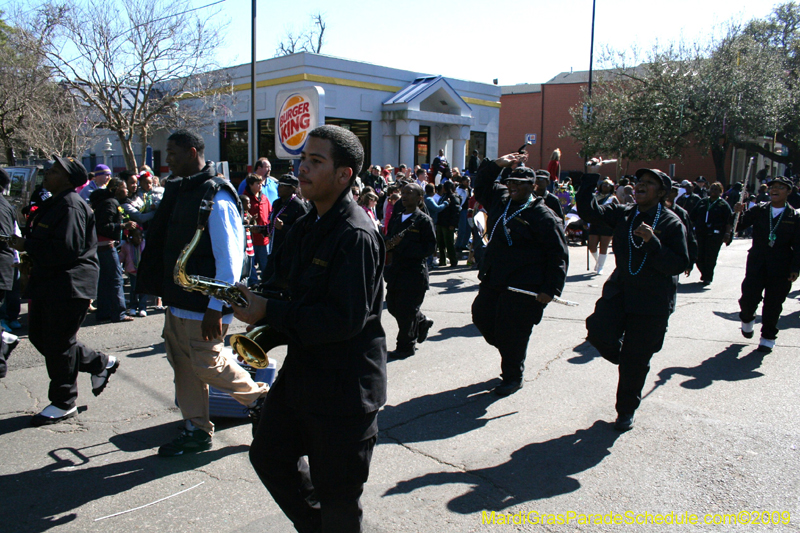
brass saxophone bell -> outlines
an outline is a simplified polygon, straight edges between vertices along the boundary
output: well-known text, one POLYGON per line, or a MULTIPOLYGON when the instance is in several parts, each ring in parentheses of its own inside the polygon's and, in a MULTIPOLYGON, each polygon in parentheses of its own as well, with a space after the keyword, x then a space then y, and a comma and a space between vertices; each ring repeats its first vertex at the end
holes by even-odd
POLYGON ((275 347, 288 344, 288 337, 284 334, 267 325, 257 327, 245 334, 240 334, 232 335, 230 339, 231 346, 235 353, 247 364, 252 367, 259 369, 267 368, 269 364, 268 352, 275 347))

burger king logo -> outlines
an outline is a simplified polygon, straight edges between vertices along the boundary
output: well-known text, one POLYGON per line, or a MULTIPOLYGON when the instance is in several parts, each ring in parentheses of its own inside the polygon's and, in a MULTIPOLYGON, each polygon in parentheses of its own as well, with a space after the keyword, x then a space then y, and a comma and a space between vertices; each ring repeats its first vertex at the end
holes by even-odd
POLYGON ((309 133, 313 128, 312 119, 312 105, 309 98, 301 94, 292 94, 285 100, 278 113, 279 120, 278 125, 279 141, 284 150, 290 154, 295 155, 299 155, 303 148, 309 133))

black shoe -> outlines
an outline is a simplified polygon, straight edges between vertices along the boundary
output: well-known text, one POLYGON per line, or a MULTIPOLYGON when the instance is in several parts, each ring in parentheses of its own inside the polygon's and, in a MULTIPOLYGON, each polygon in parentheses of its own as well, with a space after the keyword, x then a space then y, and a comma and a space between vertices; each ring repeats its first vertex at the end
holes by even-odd
POLYGON ((190 454, 208 450, 212 445, 210 435, 204 431, 196 428, 192 431, 184 430, 179 437, 167 444, 161 446, 158 451, 158 455, 164 457, 171 457, 186 454, 190 454))
POLYGON ((741 331, 744 338, 750 339, 754 337, 754 331, 749 332, 745 332, 744 330, 741 331))
POLYGON ((614 425, 614 429, 620 432, 625 432, 631 430, 634 426, 634 413, 628 414, 620 414, 619 413, 614 425))
POLYGON ((109 356, 111 365, 106 367, 100 374, 94 374, 91 376, 92 384, 92 391, 95 396, 99 396, 104 390, 109 382, 110 376, 116 372, 120 365, 119 359, 113 356, 109 356))
POLYGON ((387 357, 390 360, 400 360, 405 359, 415 354, 415 350, 396 350, 388 352, 387 357))
POLYGON ((711 281, 709 280, 706 280, 702 281, 702 286, 706 287, 710 285, 711 283, 711 281))
POLYGON ((420 323, 418 332, 417 343, 422 343, 427 339, 430 329, 434 323, 433 320, 427 318, 420 323))
POLYGON ((30 425, 33 427, 38 427, 46 425, 52 425, 76 416, 77 412, 77 406, 66 410, 61 409, 51 404, 44 409, 39 413, 33 416, 30 421, 30 425))
POLYGON ((248 408, 248 415, 250 420, 252 424, 252 431, 253 437, 255 437, 258 426, 260 419, 262 410, 266 397, 266 395, 258 399, 253 407, 248 408))
POLYGON ((503 381, 503 383, 494 388, 493 391, 496 395, 503 397, 509 396, 520 390, 523 386, 523 382, 521 381, 503 381))

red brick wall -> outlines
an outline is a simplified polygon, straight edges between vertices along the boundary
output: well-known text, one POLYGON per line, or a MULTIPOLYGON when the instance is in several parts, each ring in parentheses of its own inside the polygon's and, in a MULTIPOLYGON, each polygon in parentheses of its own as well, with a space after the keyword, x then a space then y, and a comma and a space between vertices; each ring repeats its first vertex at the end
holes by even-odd
POLYGON ((538 143, 541 137, 541 114, 542 110, 541 93, 527 93, 525 94, 506 95, 501 97, 501 108, 499 126, 498 155, 501 156, 516 151, 525 141, 525 134, 537 134, 537 143, 530 148, 528 165, 534 168, 540 168, 538 143))
MULTIPOLYGON (((515 150, 523 143, 525 133, 537 133, 537 144, 530 150, 529 167, 545 169, 554 148, 560 148, 562 155, 562 171, 583 170, 583 160, 579 155, 580 145, 569 137, 560 137, 561 133, 573 120, 568 111, 580 102, 584 84, 543 84, 541 93, 518 94, 501 96, 499 143, 499 156, 515 150)), ((676 164, 675 176, 680 179, 693 179, 701 175, 715 182, 715 171, 713 162, 709 154, 689 149, 682 159, 651 161, 632 161, 624 160, 615 165, 609 165, 603 168, 603 172, 614 179, 618 176, 634 173, 636 169, 644 167, 660 169, 668 173, 670 163, 676 164)), ((725 168, 726 178, 730 172, 730 156, 727 157, 725 168)), ((606 158, 613 158, 614 154, 600 154, 606 158)))

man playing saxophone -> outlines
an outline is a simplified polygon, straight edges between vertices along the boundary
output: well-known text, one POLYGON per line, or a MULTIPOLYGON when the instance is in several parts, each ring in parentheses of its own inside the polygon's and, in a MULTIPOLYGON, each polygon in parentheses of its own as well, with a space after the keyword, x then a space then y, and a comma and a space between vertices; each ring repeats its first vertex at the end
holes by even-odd
POLYGON ((234 284, 241 278, 244 255, 244 232, 238 196, 230 183, 216 177, 213 163, 207 164, 204 157, 204 141, 198 134, 185 130, 178 130, 167 139, 166 160, 175 179, 168 180, 160 206, 150 224, 147 246, 141 256, 136 291, 161 297, 167 309, 163 333, 167 355, 174 372, 177 401, 184 420, 184 427, 179 437, 159 448, 160 456, 176 456, 210 449, 214 426, 209 419, 208 385, 227 392, 240 403, 251 408, 251 415, 256 421, 259 408, 268 389, 267 384, 254 382, 244 369, 221 354, 225 335, 232 318, 232 310, 220 300, 196 291, 188 291, 174 281, 173 272, 183 249, 197 233, 201 208, 213 201, 204 230, 196 242, 189 258, 183 257, 187 273, 234 284))

